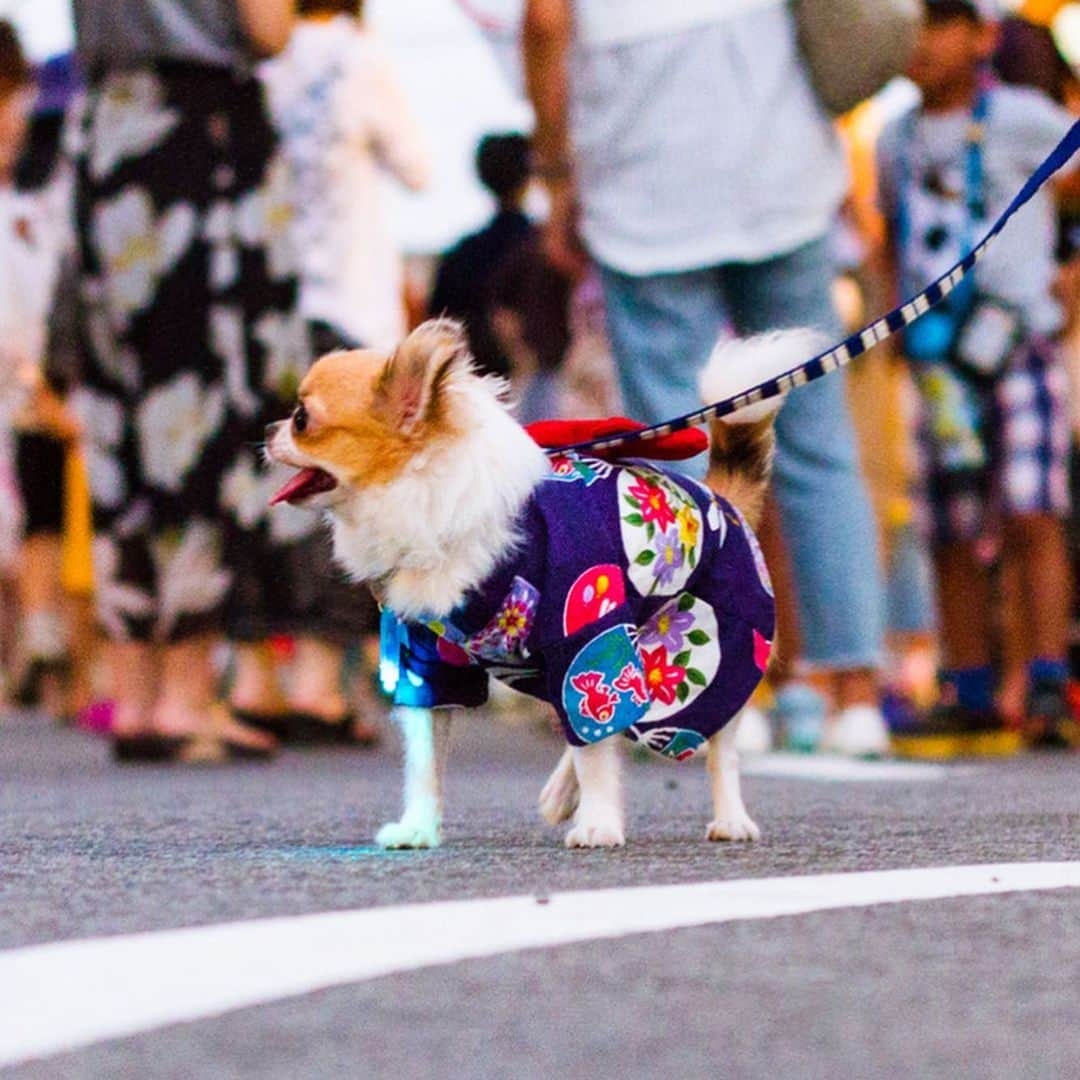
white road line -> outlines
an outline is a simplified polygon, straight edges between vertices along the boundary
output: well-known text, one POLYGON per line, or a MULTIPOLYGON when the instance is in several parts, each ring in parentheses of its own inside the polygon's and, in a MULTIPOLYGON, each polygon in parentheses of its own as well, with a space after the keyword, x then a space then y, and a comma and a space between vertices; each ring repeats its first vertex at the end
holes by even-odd
POLYGON ((803 779, 830 782, 876 782, 939 781, 964 770, 964 766, 949 766, 931 763, 857 760, 818 754, 808 755, 774 753, 758 756, 742 755, 739 768, 744 775, 769 777, 803 779))
POLYGON ((718 882, 554 894, 547 900, 526 896, 409 905, 318 914, 51 944, 0 952, 0 1066, 322 989, 400 972, 511 952, 639 933, 886 903, 1011 892, 1080 887, 1080 862, 964 866, 718 882))

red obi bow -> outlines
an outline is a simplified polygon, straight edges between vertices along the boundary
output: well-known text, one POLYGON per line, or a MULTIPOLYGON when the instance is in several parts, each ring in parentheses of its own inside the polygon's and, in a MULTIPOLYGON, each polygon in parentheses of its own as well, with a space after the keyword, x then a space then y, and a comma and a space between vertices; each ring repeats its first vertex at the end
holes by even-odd
MULTIPOLYGON (((555 449, 601 438, 625 434, 644 429, 648 425, 623 417, 597 419, 543 420, 527 425, 525 430, 544 449, 555 449)), ((599 458, 614 460, 637 457, 655 460, 685 460, 706 451, 708 447, 708 436, 699 428, 688 428, 652 439, 631 441, 613 448, 589 450, 589 454, 599 458)))

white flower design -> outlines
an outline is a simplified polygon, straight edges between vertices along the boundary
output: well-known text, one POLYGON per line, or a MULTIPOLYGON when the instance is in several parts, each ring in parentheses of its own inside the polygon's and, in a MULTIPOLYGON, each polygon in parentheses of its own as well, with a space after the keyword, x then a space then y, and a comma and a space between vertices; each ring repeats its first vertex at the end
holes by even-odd
POLYGON ((166 638, 183 614, 201 614, 212 610, 222 602, 231 582, 231 575, 222 567, 220 530, 208 522, 194 521, 185 526, 179 533, 154 538, 151 548, 158 579, 159 609, 156 630, 158 638, 166 638))
POLYGON ((263 518, 267 511, 269 499, 273 493, 272 479, 267 472, 260 472, 249 455, 241 454, 222 478, 221 491, 221 503, 233 516, 241 527, 248 529, 254 528, 263 518))
POLYGON ((214 352, 224 359, 224 375, 229 400, 240 415, 248 418, 254 415, 259 405, 259 399, 248 384, 243 318, 239 308, 220 306, 211 307, 209 315, 210 345, 214 352))
POLYGON ((147 394, 137 411, 136 424, 144 473, 149 482, 167 491, 178 492, 187 473, 195 463, 202 448, 219 427, 225 414, 225 390, 219 385, 204 390, 196 373, 188 370, 147 394))
POLYGON ((123 640, 129 637, 126 618, 146 618, 154 614, 154 603, 152 597, 141 589, 118 580, 120 558, 118 547, 112 539, 104 534, 94 539, 92 551, 94 570, 94 587, 97 615, 110 637, 117 640, 123 640))
POLYGON ((263 380, 264 387, 283 401, 292 401, 311 361, 311 348, 306 321, 298 311, 286 315, 272 311, 263 315, 254 326, 254 335, 266 350, 263 380))
POLYGON ((107 312, 101 307, 87 311, 86 324, 89 341, 98 365, 105 374, 114 380, 126 390, 133 391, 137 390, 141 381, 138 360, 134 350, 126 346, 118 347, 107 312))
POLYGON ((196 212, 190 204, 177 203, 157 219, 147 191, 128 186, 111 201, 103 202, 96 208, 93 226, 95 242, 105 269, 106 301, 116 325, 125 325, 131 314, 146 307, 153 298, 159 279, 172 268, 194 238, 196 227, 196 212))
POLYGON ((234 207, 226 200, 220 200, 210 206, 206 215, 203 230, 203 237, 210 249, 210 264, 209 279, 211 288, 217 292, 223 291, 235 283, 239 274, 239 254, 235 236, 234 207))
POLYGON ((239 239, 247 247, 265 247, 268 270, 271 277, 278 280, 287 277, 296 271, 297 264, 292 225, 295 214, 291 173, 285 160, 279 153, 267 168, 263 184, 237 202, 236 229, 239 239))
POLYGON ((102 180, 125 158, 141 155, 161 143, 180 121, 180 111, 164 106, 164 88, 155 75, 147 71, 113 74, 107 80, 93 116, 90 140, 91 150, 89 165, 92 178, 102 180))
POLYGON ((84 430, 83 449, 89 485, 95 503, 109 510, 119 507, 126 495, 126 484, 122 468, 117 455, 124 433, 123 411, 119 403, 108 397, 100 395, 85 387, 80 387, 71 394, 71 405, 84 430))

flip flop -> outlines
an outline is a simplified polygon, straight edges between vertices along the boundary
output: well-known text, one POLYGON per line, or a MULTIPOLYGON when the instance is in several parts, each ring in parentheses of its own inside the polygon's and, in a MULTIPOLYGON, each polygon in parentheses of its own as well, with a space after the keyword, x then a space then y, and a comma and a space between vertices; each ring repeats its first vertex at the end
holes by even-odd
POLYGON ((274 736, 284 745, 295 748, 313 748, 335 746, 371 747, 379 743, 379 733, 372 729, 370 734, 358 735, 356 731, 356 715, 350 710, 332 720, 305 710, 269 713, 232 708, 232 716, 239 722, 274 736))
POLYGON ((112 735, 110 740, 113 760, 119 764, 167 763, 174 760, 180 746, 186 740, 181 737, 163 735, 155 733, 142 733, 131 735, 112 735))

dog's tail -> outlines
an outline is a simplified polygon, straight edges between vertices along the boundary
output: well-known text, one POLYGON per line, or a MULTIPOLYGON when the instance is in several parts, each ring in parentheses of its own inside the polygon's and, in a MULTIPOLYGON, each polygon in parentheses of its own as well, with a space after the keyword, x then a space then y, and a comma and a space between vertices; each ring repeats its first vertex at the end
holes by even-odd
MULTIPOLYGON (((753 528, 758 524, 771 475, 775 441, 773 423, 783 398, 779 396, 748 406, 711 423, 710 458, 708 481, 711 488, 739 508, 753 528)), ((764 334, 753 338, 723 341, 716 346, 700 376, 699 387, 706 404, 728 399, 766 380, 786 372, 823 350, 827 344, 825 337, 814 330, 800 328, 764 334)))

